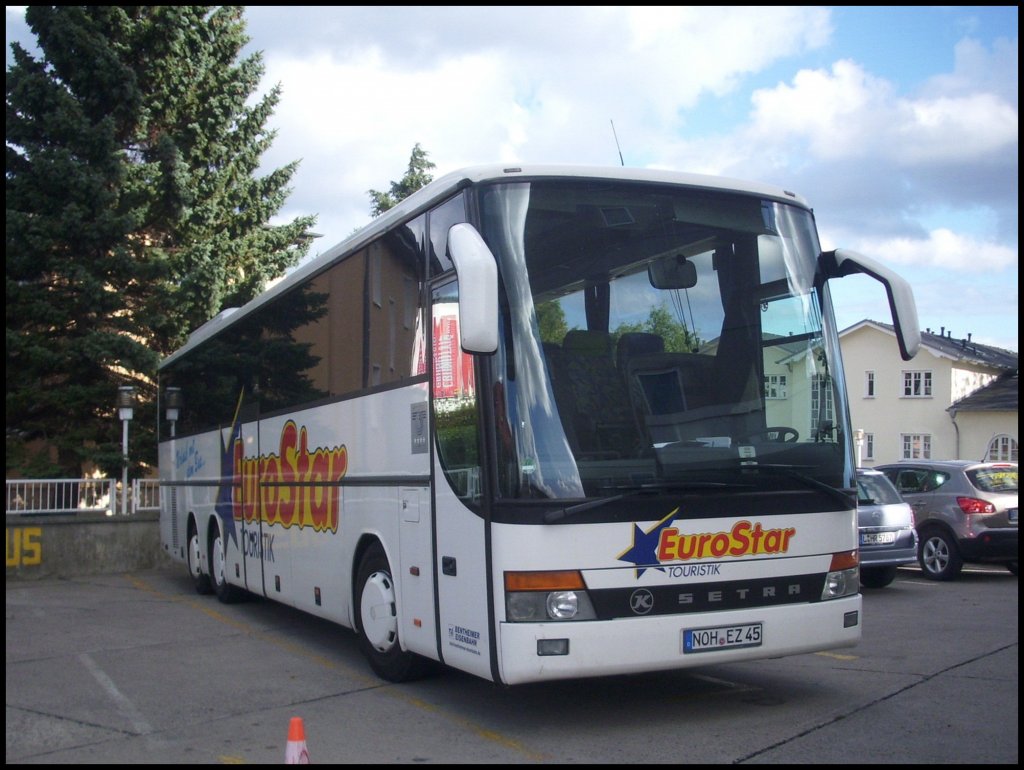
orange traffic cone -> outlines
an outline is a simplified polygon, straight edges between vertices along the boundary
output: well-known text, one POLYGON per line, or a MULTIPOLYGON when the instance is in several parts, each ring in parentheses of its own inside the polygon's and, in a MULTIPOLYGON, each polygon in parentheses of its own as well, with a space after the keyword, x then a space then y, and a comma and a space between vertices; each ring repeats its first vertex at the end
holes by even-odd
POLYGON ((310 760, 305 737, 303 721, 301 717, 292 717, 290 721, 285 759, 285 764, 309 764, 310 760))

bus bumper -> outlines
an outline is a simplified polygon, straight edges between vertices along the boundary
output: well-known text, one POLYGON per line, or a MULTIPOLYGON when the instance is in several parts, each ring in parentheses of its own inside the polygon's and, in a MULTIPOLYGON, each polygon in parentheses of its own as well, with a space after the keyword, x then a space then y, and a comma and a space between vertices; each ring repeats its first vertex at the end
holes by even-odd
POLYGON ((501 623, 499 630, 499 668, 502 682, 508 685, 539 681, 628 674, 677 669, 739 661, 795 655, 857 645, 861 637, 861 595, 817 603, 777 606, 753 614, 750 610, 696 615, 675 615, 557 623, 501 623), (686 644, 697 638, 703 643, 686 644), (697 636, 685 634, 697 630, 697 636), (722 647, 713 646, 718 639, 722 647))

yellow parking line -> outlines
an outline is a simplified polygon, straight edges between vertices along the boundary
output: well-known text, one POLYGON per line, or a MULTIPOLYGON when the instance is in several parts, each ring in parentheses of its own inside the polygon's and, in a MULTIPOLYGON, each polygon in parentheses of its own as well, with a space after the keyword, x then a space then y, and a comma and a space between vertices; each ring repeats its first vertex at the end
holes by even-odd
POLYGON ((850 661, 859 659, 860 656, 822 651, 813 654, 842 661, 850 661))

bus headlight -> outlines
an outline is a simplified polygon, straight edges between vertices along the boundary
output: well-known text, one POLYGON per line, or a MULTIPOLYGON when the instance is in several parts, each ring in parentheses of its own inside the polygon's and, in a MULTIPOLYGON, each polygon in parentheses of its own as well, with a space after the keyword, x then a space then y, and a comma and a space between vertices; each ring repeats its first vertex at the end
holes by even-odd
POLYGON ((581 574, 577 571, 563 572, 505 573, 506 619, 511 622, 546 622, 596 619, 596 614, 585 588, 581 574))
POLYGON ((859 568, 859 555, 857 551, 834 553, 824 584, 821 599, 825 600, 834 599, 858 594, 860 589, 859 568))
POLYGON ((547 612, 550 617, 560 619, 572 619, 577 615, 579 608, 579 598, 576 592, 572 591, 559 591, 547 593, 546 606, 547 612))

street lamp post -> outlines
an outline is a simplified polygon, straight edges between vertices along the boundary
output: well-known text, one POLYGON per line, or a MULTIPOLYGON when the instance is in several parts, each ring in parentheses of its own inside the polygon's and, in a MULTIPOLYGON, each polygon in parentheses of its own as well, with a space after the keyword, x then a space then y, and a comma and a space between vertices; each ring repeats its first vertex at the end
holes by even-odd
POLYGON ((176 431, 176 423, 180 416, 180 410, 182 406, 182 399, 181 388, 175 387, 167 387, 165 390, 165 406, 166 418, 170 425, 170 437, 175 439, 176 431))
POLYGON ((121 514, 127 516, 128 478, 128 465, 129 461, 128 446, 129 423, 132 419, 135 400, 135 389, 130 386, 120 386, 118 390, 117 404, 123 428, 122 433, 122 481, 121 514))

